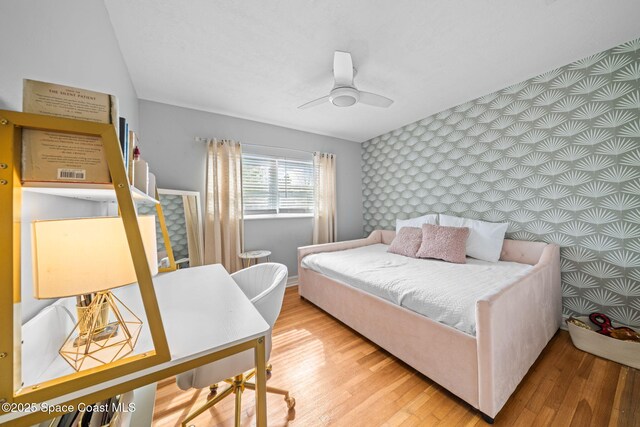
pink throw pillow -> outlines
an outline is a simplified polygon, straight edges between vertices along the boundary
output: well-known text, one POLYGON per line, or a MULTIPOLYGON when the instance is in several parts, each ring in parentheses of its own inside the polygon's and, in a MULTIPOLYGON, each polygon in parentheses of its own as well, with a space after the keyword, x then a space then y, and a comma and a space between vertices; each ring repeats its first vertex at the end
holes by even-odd
POLYGON ((422 230, 417 227, 402 227, 399 231, 389 247, 387 252, 409 257, 416 258, 416 254, 422 243, 422 230))
POLYGON ((431 258, 440 259, 449 262, 462 264, 466 263, 466 242, 471 230, 467 227, 453 227, 425 224, 422 227, 422 240, 421 245, 416 255, 419 258, 431 258))

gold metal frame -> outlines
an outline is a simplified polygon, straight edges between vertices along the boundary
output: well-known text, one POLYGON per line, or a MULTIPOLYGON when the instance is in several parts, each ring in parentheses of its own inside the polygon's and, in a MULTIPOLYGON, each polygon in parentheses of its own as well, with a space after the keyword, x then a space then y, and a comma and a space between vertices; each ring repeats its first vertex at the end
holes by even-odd
MULTIPOLYGON (((210 391, 215 396, 187 415, 181 422, 181 427, 187 427, 191 421, 215 405, 226 397, 231 394, 235 394, 235 404, 234 423, 235 427, 241 426, 241 409, 242 395, 245 389, 256 390, 256 383, 248 382, 252 377, 256 376, 257 370, 253 369, 247 372, 223 381, 230 386, 217 395, 218 384, 210 385, 210 391)), ((291 397, 289 392, 290 391, 266 385, 266 392, 282 395, 287 405, 289 411, 295 410, 296 399, 291 397)), ((272 369, 271 364, 268 364, 265 371, 269 377, 272 369)))
POLYGON ((40 402, 74 392, 90 386, 160 364, 170 360, 170 354, 148 264, 146 258, 141 235, 137 222, 137 216, 116 133, 113 125, 18 112, 0 110, 0 211, 0 255, 7 261, 0 271, 0 324, 2 328, 0 335, 0 402, 32 403, 40 402), (21 184, 20 178, 21 152, 21 137, 23 128, 80 134, 102 137, 105 155, 123 222, 154 347, 153 351, 128 357, 106 365, 71 374, 20 390, 20 297, 21 287, 20 272, 21 184))
MULTIPOLYGON (((121 393, 141 387, 198 367, 230 356, 244 351, 253 349, 256 362, 255 384, 256 388, 256 427, 267 427, 266 398, 266 382, 265 335, 214 353, 206 355, 154 372, 145 375, 113 386, 107 387, 79 398, 69 400, 60 404, 76 406, 80 403, 92 404, 121 393)), ((62 414, 62 412, 53 412, 49 413, 35 412, 5 423, 2 427, 15 427, 30 426, 62 414)))
POLYGON ((156 206, 156 210, 158 215, 158 219, 162 233, 165 248, 169 262, 169 267, 165 267, 159 268, 159 272, 168 272, 175 271, 177 267, 170 240, 170 238, 166 224, 166 222, 161 203, 157 186, 154 188, 155 194, 155 198, 158 202, 156 206))
MULTIPOLYGON (((169 361, 170 353, 136 217, 136 213, 115 130, 112 125, 18 112, 0 110, 0 207, 0 254, 6 261, 0 271, 0 403, 38 403, 65 395, 169 361), (144 307, 154 346, 154 351, 125 358, 103 366, 72 374, 24 389, 15 390, 21 380, 20 365, 21 337, 20 299, 21 293, 20 263, 21 195, 21 136, 24 128, 100 136, 103 140, 106 158, 128 241, 144 307)), ((211 354, 206 355, 101 389, 61 403, 76 406, 80 403, 91 404, 110 397, 252 348, 256 362, 256 422, 258 427, 266 427, 267 420, 266 405, 266 380, 265 337, 261 336, 211 354)), ((54 417, 62 413, 34 412, 6 422, 6 426, 28 426, 54 417)), ((161 207, 157 212, 163 218, 161 207)), ((0 409, 0 415, 6 413, 0 409)))

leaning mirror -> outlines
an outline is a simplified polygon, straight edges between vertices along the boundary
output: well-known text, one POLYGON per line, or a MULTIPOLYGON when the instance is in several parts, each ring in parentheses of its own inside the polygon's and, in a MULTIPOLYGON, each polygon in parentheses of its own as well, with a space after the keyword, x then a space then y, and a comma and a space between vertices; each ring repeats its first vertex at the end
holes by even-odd
MULTIPOLYGON (((200 197, 199 192, 167 189, 158 189, 159 196, 176 264, 179 268, 203 265, 203 232, 200 197)), ((157 221, 156 226, 158 253, 158 260, 160 267, 168 267, 168 260, 163 238, 159 223, 157 221)), ((143 209, 139 209, 139 214, 144 214, 143 209)))

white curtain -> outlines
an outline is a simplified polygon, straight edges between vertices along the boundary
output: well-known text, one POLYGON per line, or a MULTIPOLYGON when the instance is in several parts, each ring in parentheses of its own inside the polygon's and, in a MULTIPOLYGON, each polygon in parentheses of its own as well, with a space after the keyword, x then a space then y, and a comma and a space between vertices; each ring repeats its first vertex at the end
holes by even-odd
POLYGON ((336 216, 336 157, 334 154, 313 152, 315 185, 314 198, 313 244, 336 242, 337 237, 336 216))
POLYGON ((208 148, 206 167, 206 189, 205 204, 206 208, 204 226, 204 256, 205 264, 220 263, 231 273, 242 269, 241 261, 238 256, 243 250, 243 215, 241 173, 241 148, 239 142, 230 140, 220 140, 214 139, 207 142, 208 148))

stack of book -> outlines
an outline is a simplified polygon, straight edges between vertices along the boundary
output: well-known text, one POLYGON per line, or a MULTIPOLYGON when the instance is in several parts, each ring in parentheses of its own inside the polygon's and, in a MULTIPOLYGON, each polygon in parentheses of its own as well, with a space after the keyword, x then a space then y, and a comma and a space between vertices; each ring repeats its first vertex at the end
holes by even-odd
POLYGON ((131 413, 135 411, 135 405, 132 401, 133 397, 133 392, 129 392, 96 403, 91 405, 84 406, 82 409, 59 416, 51 420, 42 423, 37 427, 125 427, 129 425, 130 417, 131 413))
POLYGON ((129 178, 129 181, 132 185, 134 181, 134 150, 137 145, 137 138, 135 132, 129 129, 129 124, 125 117, 119 117, 119 139, 126 171, 129 178))
MULTIPOLYGON (((77 182, 99 184, 112 183, 101 138, 92 136, 26 129, 23 131, 22 152, 22 182, 77 182)), ((124 164, 131 182, 133 175, 132 166, 135 141, 135 134, 129 130, 126 119, 118 116, 118 99, 113 95, 72 87, 25 79, 23 87, 23 112, 105 123, 114 125, 120 139, 124 164)))

